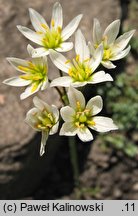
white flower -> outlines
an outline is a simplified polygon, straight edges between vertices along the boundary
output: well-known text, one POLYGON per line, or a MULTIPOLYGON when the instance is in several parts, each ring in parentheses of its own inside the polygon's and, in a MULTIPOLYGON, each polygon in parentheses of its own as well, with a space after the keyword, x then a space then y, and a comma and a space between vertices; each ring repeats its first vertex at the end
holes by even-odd
MULTIPOLYGON (((16 58, 7 58, 7 59, 12 66, 18 71, 23 73, 23 75, 16 76, 5 80, 4 79, 3 83, 12 86, 18 86, 16 87, 28 86, 25 90, 20 96, 21 99, 24 99, 40 90, 43 90, 47 88, 49 84, 47 75, 48 71, 47 57, 45 56, 46 57, 34 58, 28 61, 16 58)), ((31 56, 34 49, 29 44, 27 47, 28 52, 30 55, 31 56)))
POLYGON ((61 109, 61 115, 62 117, 65 122, 62 126, 62 127, 60 131, 60 135, 71 136, 79 135, 77 136, 84 142, 85 142, 93 140, 93 136, 88 128, 100 132, 107 132, 109 131, 118 129, 116 125, 114 124, 112 119, 107 117, 99 116, 94 116, 96 115, 101 111, 103 106, 103 102, 101 96, 97 96, 90 99, 86 105, 85 103, 85 99, 82 93, 74 88, 70 86, 68 93, 69 105, 62 108, 61 109))
POLYGON ((33 101, 35 106, 35 107, 28 111, 25 121, 34 129, 37 131, 42 132, 41 146, 40 149, 40 156, 42 156, 45 152, 45 147, 48 136, 56 133, 58 129, 59 121, 59 112, 56 106, 53 105, 51 106, 46 103, 38 98, 39 97, 34 97, 33 101))
POLYGON ((95 49, 102 43, 104 48, 103 57, 101 62, 103 66, 109 69, 117 67, 111 62, 117 60, 124 58, 127 54, 128 54, 130 50, 130 46, 127 47, 128 44, 135 31, 135 30, 130 31, 125 33, 117 38, 118 32, 119 34, 120 24, 120 20, 116 20, 111 23, 105 30, 103 34, 102 31, 99 21, 96 19, 94 19, 93 34, 93 39, 92 43, 89 43, 90 49, 93 56, 95 55, 95 49))
POLYGON ((81 14, 77 16, 63 29, 62 30, 63 25, 63 21, 62 8, 60 4, 61 3, 56 2, 53 7, 52 16, 50 27, 48 25, 44 19, 39 13, 32 9, 31 8, 29 9, 30 19, 35 31, 33 31, 25 27, 21 26, 17 26, 17 27, 22 34, 27 38, 42 47, 35 49, 34 54, 33 52, 33 57, 37 57, 44 56, 49 54, 49 49, 53 49, 58 51, 59 52, 65 52, 70 50, 74 47, 72 42, 65 42, 75 31, 77 28, 82 17, 82 14, 81 14))
POLYGON ((72 60, 67 60, 62 54, 57 52, 53 50, 50 50, 50 57, 53 62, 56 66, 58 68, 64 72, 68 74, 68 76, 66 76, 60 77, 52 81, 51 86, 51 87, 56 86, 61 86, 68 87, 71 85, 75 87, 78 87, 83 86, 87 84, 93 84, 102 82, 107 81, 111 81, 113 80, 111 76, 103 71, 99 71, 95 73, 94 73, 96 69, 99 65, 102 59, 103 52, 103 48, 102 45, 97 48, 95 58, 96 59, 90 58, 90 53, 84 37, 80 30, 78 30, 75 35, 75 47, 76 57, 72 60))

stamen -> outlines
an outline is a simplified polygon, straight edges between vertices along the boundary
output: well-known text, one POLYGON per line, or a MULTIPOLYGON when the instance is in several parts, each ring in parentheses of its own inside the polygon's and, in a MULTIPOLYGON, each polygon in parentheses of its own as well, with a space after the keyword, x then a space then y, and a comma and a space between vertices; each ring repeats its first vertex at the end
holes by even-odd
POLYGON ((55 26, 55 22, 53 18, 51 21, 51 26, 54 27, 55 26))
POLYGON ((42 34, 44 33, 40 31, 36 31, 37 34, 42 34))
POLYGON ((41 23, 41 26, 46 30, 48 30, 49 27, 45 24, 43 23, 41 23))
POLYGON ((88 58, 83 61, 86 62, 90 61, 90 58, 88 58))
POLYGON ((95 126, 96 124, 92 119, 91 121, 87 121, 88 124, 92 126, 95 126))
POLYGON ((19 69, 23 71, 28 72, 29 69, 26 67, 22 66, 18 66, 19 69))
POLYGON ((76 55, 76 61, 79 62, 80 60, 80 55, 78 55, 80 54, 76 55))
POLYGON ((66 64, 70 63, 71 60, 68 59, 65 63, 66 64))
POLYGON ((59 28, 57 28, 59 33, 61 33, 61 29, 62 30, 60 26, 57 27, 59 28))

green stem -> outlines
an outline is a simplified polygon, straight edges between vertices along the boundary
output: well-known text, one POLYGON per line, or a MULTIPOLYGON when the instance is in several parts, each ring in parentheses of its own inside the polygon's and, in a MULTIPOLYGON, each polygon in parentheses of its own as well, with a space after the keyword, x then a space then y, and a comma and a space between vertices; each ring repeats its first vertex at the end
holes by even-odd
POLYGON ((75 137, 73 136, 69 136, 71 137, 68 137, 70 152, 70 157, 73 170, 73 174, 75 185, 76 186, 78 187, 79 185, 79 171, 78 162, 78 158, 76 146, 75 137))

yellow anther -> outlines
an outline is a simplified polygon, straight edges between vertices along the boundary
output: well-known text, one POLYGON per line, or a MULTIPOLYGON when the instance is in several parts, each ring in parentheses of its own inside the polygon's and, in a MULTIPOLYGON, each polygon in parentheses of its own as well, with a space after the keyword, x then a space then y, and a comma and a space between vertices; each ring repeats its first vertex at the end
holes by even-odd
POLYGON ((91 121, 87 121, 88 124, 92 126, 95 126, 96 124, 92 119, 91 121))
POLYGON ((83 61, 86 62, 90 61, 90 58, 88 58, 83 61))
POLYGON ((36 88, 37 90, 38 85, 39 84, 35 83, 32 85, 31 92, 31 93, 35 92, 36 88))
POLYGON ((40 31, 36 31, 37 34, 42 34, 44 33, 40 31))
POLYGON ((80 128, 79 122, 75 122, 75 126, 80 128))
POLYGON ((59 33, 61 33, 61 29, 62 30, 60 26, 57 27, 59 28, 57 28, 59 33))
POLYGON ((103 36, 102 40, 105 41, 107 41, 108 38, 106 34, 105 36, 103 36))
POLYGON ((41 26, 46 30, 49 28, 46 24, 42 23, 41 22, 41 26))
POLYGON ((66 64, 70 63, 70 62, 69 58, 65 63, 66 64))
POLYGON ((76 55, 76 61, 79 62, 80 60, 80 55, 76 55))
POLYGON ((78 100, 76 103, 78 109, 82 108, 81 107, 80 102, 78 100))
POLYGON ((30 68, 34 69, 35 67, 35 65, 31 62, 29 60, 28 64, 30 68))
POLYGON ((71 67, 68 71, 69 76, 72 76, 73 72, 72 74, 72 70, 71 67))
POLYGON ((54 27, 55 26, 55 22, 53 18, 51 21, 51 26, 54 27))
POLYGON ((20 66, 18 66, 19 69, 23 71, 28 72, 28 67, 20 66))
POLYGON ((30 76, 28 75, 20 75, 19 77, 22 79, 26 80, 30 80, 30 76))

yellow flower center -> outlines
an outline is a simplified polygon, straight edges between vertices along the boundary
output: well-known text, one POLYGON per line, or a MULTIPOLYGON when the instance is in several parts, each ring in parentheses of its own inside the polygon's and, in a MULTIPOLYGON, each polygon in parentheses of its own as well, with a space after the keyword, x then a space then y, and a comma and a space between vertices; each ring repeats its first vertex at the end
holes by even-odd
POLYGON ((25 75, 21 75, 20 78, 26 80, 30 80, 32 85, 32 87, 31 92, 34 92, 37 88, 39 84, 47 80, 47 73, 48 69, 46 64, 44 65, 43 63, 42 65, 38 64, 33 64, 33 63, 29 61, 28 64, 28 66, 18 66, 19 69, 25 72, 25 75))
POLYGON ((45 24, 41 24, 41 26, 44 28, 45 32, 46 33, 42 32, 38 32, 36 33, 41 34, 43 35, 42 40, 43 46, 47 49, 54 49, 60 47, 62 42, 63 42, 61 35, 61 30, 62 30, 60 26, 59 26, 56 28, 54 28, 55 24, 55 21, 53 20, 52 19, 51 24, 52 28, 51 29, 47 26, 45 24))
POLYGON ((55 124, 56 123, 54 118, 52 114, 52 113, 47 112, 47 110, 45 109, 41 112, 37 112, 35 116, 37 119, 37 124, 35 125, 37 129, 48 131, 52 128, 55 124))
POLYGON ((91 111, 88 109, 81 110, 81 106, 79 101, 76 102, 77 107, 76 112, 74 118, 74 123, 77 128, 84 128, 90 126, 88 125, 94 126, 95 124, 94 120, 93 122, 91 111))
POLYGON ((103 60, 108 60, 112 57, 112 53, 110 48, 108 49, 104 49, 103 58, 103 60))
POLYGON ((86 59, 82 62, 80 62, 80 56, 78 55, 76 55, 76 58, 75 58, 71 61, 68 60, 66 63, 66 65, 69 61, 71 64, 71 66, 68 72, 69 76, 73 78, 72 79, 74 80, 74 82, 80 81, 78 82, 82 82, 90 80, 92 77, 92 73, 93 73, 91 68, 89 64, 90 59, 86 59))

